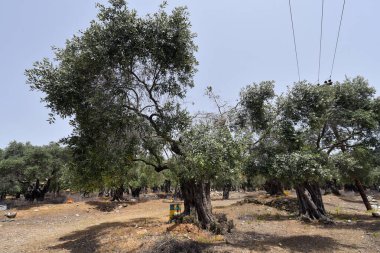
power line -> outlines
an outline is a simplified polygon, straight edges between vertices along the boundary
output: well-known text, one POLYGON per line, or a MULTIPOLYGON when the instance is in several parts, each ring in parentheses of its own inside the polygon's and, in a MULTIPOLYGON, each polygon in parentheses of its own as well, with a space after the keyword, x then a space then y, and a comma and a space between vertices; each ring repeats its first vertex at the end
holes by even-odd
POLYGON ((291 0, 289 0, 289 5, 290 15, 292 27, 293 36, 294 46, 295 53, 297 65, 298 75, 299 81, 300 83, 300 74, 298 58, 297 48, 296 43, 294 27, 292 11, 291 4, 291 0))
POLYGON ((321 60, 322 44, 323 27, 323 23, 324 9, 324 0, 322 0, 322 5, 321 16, 320 33, 320 41, 319 56, 318 73, 318 83, 319 85, 320 77, 320 72, 321 60))
POLYGON ((342 10, 341 14, 339 27, 337 37, 334 53, 332 65, 330 75, 330 80, 333 72, 333 71, 336 55, 338 43, 341 29, 342 21, 345 8, 345 6, 346 0, 344 0, 343 3, 342 10))

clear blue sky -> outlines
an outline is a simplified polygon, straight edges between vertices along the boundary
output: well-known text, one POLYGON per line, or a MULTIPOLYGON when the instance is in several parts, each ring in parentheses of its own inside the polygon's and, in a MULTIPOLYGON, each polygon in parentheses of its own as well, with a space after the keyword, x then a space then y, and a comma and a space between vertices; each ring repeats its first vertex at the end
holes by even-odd
MULTIPOLYGON (((240 89, 250 83, 265 80, 275 80, 277 84, 276 89, 280 92, 285 91, 287 86, 298 80, 294 54, 288 5, 287 0, 240 0, 174 1, 168 0, 169 6, 188 5, 194 32, 198 34, 196 41, 199 47, 197 57, 200 63, 196 77, 196 86, 189 94, 187 101, 190 110, 213 110, 207 98, 203 96, 206 85, 212 85, 221 96, 232 103, 237 100, 240 89), (193 107, 190 102, 196 102, 193 107)), ((43 145, 69 135, 71 130, 66 121, 59 120, 53 125, 47 124, 48 111, 40 101, 42 94, 30 91, 25 82, 24 70, 31 67, 33 62, 44 57, 52 57, 51 45, 62 47, 66 39, 86 28, 91 20, 96 17, 95 2, 108 3, 104 1, 82 0, 18 0, 1 0, 0 8, 0 148, 4 148, 11 140, 29 141, 36 145, 43 145)), ((360 74, 367 78, 373 86, 380 90, 379 46, 380 40, 379 26, 380 22, 380 1, 347 1, 336 62, 333 80, 343 80, 345 75, 352 77, 360 74)), ((296 35, 300 64, 301 78, 315 83, 317 79, 321 1, 301 0, 292 0, 296 35)), ((342 0, 326 0, 323 43, 321 79, 327 78, 329 74, 340 15, 342 0)), ((156 10, 161 1, 157 0, 129 0, 130 7, 136 9, 142 15, 156 10)))

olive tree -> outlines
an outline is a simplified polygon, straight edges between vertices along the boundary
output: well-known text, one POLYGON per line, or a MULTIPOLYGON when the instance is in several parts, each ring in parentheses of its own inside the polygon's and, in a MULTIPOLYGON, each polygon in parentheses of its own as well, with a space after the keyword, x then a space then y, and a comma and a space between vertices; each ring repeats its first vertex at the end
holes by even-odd
POLYGON ((273 161, 275 154, 283 150, 284 146, 278 145, 278 129, 280 124, 279 119, 280 110, 274 90, 274 81, 266 81, 258 84, 254 83, 244 88, 240 93, 240 103, 238 109, 238 113, 235 119, 236 126, 242 130, 250 140, 249 151, 249 156, 245 168, 245 172, 248 177, 255 177, 260 176, 266 178, 266 182, 263 184, 268 193, 272 195, 279 195, 283 194, 283 183, 269 173, 269 169, 273 161))
MULTIPOLYGON (((308 150, 315 154, 330 157, 339 153, 344 153, 348 152, 352 154, 359 148, 368 150, 373 148, 377 140, 379 128, 379 104, 378 99, 374 99, 375 89, 369 86, 368 82, 363 77, 357 77, 353 79, 347 79, 341 83, 337 82, 332 85, 326 85, 318 86, 303 82, 295 84, 290 90, 282 102, 283 112, 281 116, 283 122, 289 122, 289 131, 293 133, 301 147, 300 151, 304 150, 308 150)), ((365 206, 370 210, 371 208, 361 183, 360 167, 346 167, 347 171, 358 169, 353 173, 346 173, 351 175, 351 179, 356 185, 362 197, 365 206)), ((308 189, 309 193, 316 199, 321 199, 319 189, 318 180, 313 179, 314 188, 319 190, 308 189)), ((344 173, 342 169, 342 163, 337 163, 340 165, 334 169, 339 169, 340 174, 344 173)), ((346 155, 346 161, 350 160, 346 155)), ((319 209, 323 210, 321 204, 319 209)), ((346 163, 347 166, 353 163, 346 163)))
MULTIPOLYGON (((98 19, 91 22, 90 27, 67 41, 65 48, 55 50, 55 60, 44 59, 35 63, 33 68, 26 71, 28 81, 32 88, 41 91, 46 95, 43 100, 51 111, 51 119, 54 120, 54 116, 70 117, 74 132, 66 140, 74 151, 74 156, 82 157, 79 159, 91 165, 86 167, 90 173, 98 158, 104 166, 98 167, 96 175, 109 168, 107 157, 98 152, 107 146, 118 147, 117 143, 122 143, 119 149, 120 159, 111 161, 115 168, 121 168, 125 163, 142 162, 153 167, 159 172, 168 168, 167 157, 177 156, 185 160, 190 159, 179 141, 179 133, 185 131, 190 122, 188 114, 181 106, 181 102, 189 88, 193 87, 193 78, 197 63, 194 54, 197 48, 193 41, 195 36, 192 32, 186 8, 174 8, 170 14, 165 11, 165 5, 162 5, 158 12, 141 17, 133 10, 129 10, 124 0, 111 0, 109 7, 99 5, 98 19), (133 139, 132 144, 124 149, 124 145, 130 143, 127 139, 133 139)), ((206 213, 198 216, 202 224, 208 225, 212 219, 212 212, 198 196, 189 194, 188 202, 198 203, 194 206, 198 213, 206 213)), ((201 178, 196 181, 190 179, 183 184, 190 191, 198 195, 197 189, 210 186, 201 178)), ((202 197, 208 198, 209 191, 202 191, 202 197)))
POLYGON ((249 86, 242 91, 240 122, 246 132, 252 134, 251 156, 247 167, 249 172, 259 173, 291 184, 295 186, 300 206, 300 214, 308 218, 315 218, 329 222, 323 203, 319 183, 344 175, 350 175, 351 180, 355 182, 367 207, 370 207, 363 188, 360 181, 364 179, 361 172, 366 167, 369 172, 369 166, 349 166, 350 163, 334 162, 334 158, 337 154, 348 152, 344 157, 358 157, 359 148, 369 151, 376 146, 379 127, 379 100, 374 98, 374 91, 362 77, 348 79, 341 83, 319 86, 304 82, 295 83, 285 95, 275 97, 273 82, 265 82, 249 86))
POLYGON ((221 176, 227 179, 232 177, 241 171, 242 157, 244 149, 243 141, 240 136, 231 134, 227 126, 223 125, 216 126, 206 122, 202 122, 194 125, 182 134, 181 139, 182 141, 181 146, 186 155, 177 157, 177 161, 179 168, 177 173, 180 177, 182 195, 184 199, 185 211, 184 213, 188 215, 195 215, 198 219, 203 227, 218 223, 212 214, 212 210, 210 194, 210 189, 211 183, 217 181, 221 176))

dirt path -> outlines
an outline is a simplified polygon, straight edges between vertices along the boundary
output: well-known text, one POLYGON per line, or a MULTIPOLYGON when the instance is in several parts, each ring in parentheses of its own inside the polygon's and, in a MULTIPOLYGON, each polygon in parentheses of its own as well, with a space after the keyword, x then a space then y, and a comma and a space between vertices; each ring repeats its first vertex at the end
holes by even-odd
POLYGON ((8 252, 35 252, 39 250, 44 251, 47 246, 53 246, 62 236, 94 226, 109 223, 122 223, 139 219, 147 218, 154 219, 164 222, 168 211, 168 204, 160 200, 153 200, 148 202, 121 208, 117 207, 114 211, 108 212, 104 212, 97 210, 94 206, 87 203, 80 203, 53 205, 45 205, 27 210, 18 210, 17 221, 11 222, 5 222, 1 223, 0 238, 1 251, 8 252))
MULTIPOLYGON (((12 222, 0 222, 0 252, 44 252, 48 251, 61 252, 59 249, 53 249, 59 240, 66 235, 75 233, 77 231, 84 231, 90 228, 113 226, 127 223, 133 227, 137 227, 141 221, 164 223, 168 221, 168 210, 169 202, 161 200, 152 200, 147 202, 134 204, 130 204, 126 207, 122 207, 122 204, 114 206, 108 206, 112 211, 106 212, 99 210, 108 208, 100 202, 82 202, 67 204, 61 204, 51 205, 47 204, 36 206, 23 210, 10 210, 17 211, 17 219, 12 222)), ((242 199, 242 195, 235 195, 231 200, 225 201, 214 201, 214 205, 221 206, 228 206, 242 199)), ((63 249, 62 252, 68 252, 63 249)))
MULTIPOLYGON (((234 204, 243 199, 243 195, 234 193, 231 200, 225 201, 218 200, 213 201, 214 211, 226 213, 228 217, 234 219, 236 230, 231 234, 224 236, 215 236, 200 230, 191 225, 183 225, 179 226, 167 224, 168 216, 168 203, 162 200, 152 200, 142 203, 130 205, 126 207, 94 201, 86 203, 82 202, 69 204, 43 205, 17 210, 18 214, 14 222, 0 222, 0 252, 117 252, 187 252, 186 249, 191 248, 195 252, 350 252, 380 252, 380 221, 373 218, 364 211, 364 207, 357 195, 350 195, 339 198, 334 196, 324 196, 325 206, 338 224, 331 226, 321 225, 317 223, 305 224, 287 212, 269 206, 254 204, 234 204)), ((255 193, 255 198, 268 198, 264 195, 255 193)))

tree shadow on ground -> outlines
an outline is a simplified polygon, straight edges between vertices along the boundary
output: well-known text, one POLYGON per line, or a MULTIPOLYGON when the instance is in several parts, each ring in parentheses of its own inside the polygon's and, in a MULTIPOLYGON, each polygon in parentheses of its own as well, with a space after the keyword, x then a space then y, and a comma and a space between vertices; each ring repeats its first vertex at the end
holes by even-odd
POLYGON ((120 205, 124 204, 119 202, 101 201, 87 201, 86 204, 93 206, 98 210, 104 212, 110 212, 114 210, 120 205))
POLYGON ((359 221, 350 223, 346 223, 342 222, 335 225, 336 228, 340 229, 359 230, 357 229, 363 230, 369 232, 379 232, 380 230, 380 224, 379 220, 370 222, 366 221, 359 221))
POLYGON ((244 214, 237 217, 237 220, 248 221, 286 221, 294 219, 298 219, 298 215, 291 214, 287 215, 279 214, 266 213, 262 214, 244 214))
POLYGON ((105 200, 101 200, 87 201, 86 204, 93 206, 98 210, 104 212, 110 212, 114 210, 120 206, 126 207, 129 205, 135 205, 135 204, 147 202, 149 200, 142 199, 138 201, 132 201, 124 200, 119 202, 115 201, 105 200))
POLYGON ((316 226, 323 229, 337 229, 358 230, 362 230, 368 232, 380 232, 380 219, 375 217, 371 216, 371 214, 357 214, 341 213, 339 214, 332 214, 328 215, 334 220, 335 224, 325 224, 315 221, 307 224, 312 226, 316 226))
POLYGON ((379 232, 380 230, 380 222, 379 218, 374 218, 367 216, 366 216, 362 219, 354 218, 356 217, 351 215, 349 219, 344 219, 338 220, 334 217, 335 224, 333 225, 322 225, 318 223, 311 223, 312 225, 316 225, 321 227, 322 228, 330 229, 332 228, 337 229, 358 230, 362 230, 368 232, 379 232), (347 221, 342 221, 342 220, 346 220, 347 221))
POLYGON ((274 247, 278 247, 287 249, 293 252, 307 252, 311 250, 322 252, 331 252, 331 251, 344 248, 345 249, 357 249, 357 247, 349 245, 343 244, 334 239, 330 237, 323 236, 317 235, 307 235, 285 236, 278 236, 266 234, 262 234, 253 232, 241 233, 237 232, 237 233, 232 234, 227 237, 227 243, 234 247, 245 249, 261 251, 267 251, 274 247))
POLYGON ((165 236, 160 240, 152 245, 147 246, 149 247, 144 247, 138 252, 145 253, 199 253, 206 252, 211 253, 213 252, 208 249, 210 246, 209 244, 201 243, 191 240, 185 240, 169 236, 165 236))
POLYGON ((5 201, 4 203, 7 204, 8 208, 9 209, 24 210, 28 210, 33 208, 37 208, 46 205, 55 205, 65 203, 66 199, 65 195, 52 198, 50 197, 42 201, 33 201, 33 202, 21 199, 14 199, 5 201))
POLYGON ((226 205, 224 206, 213 206, 213 209, 224 209, 229 208, 232 206, 230 205, 226 205))
POLYGON ((372 216, 370 213, 356 214, 344 213, 336 214, 332 214, 328 215, 337 223, 333 224, 324 224, 315 220, 311 222, 306 223, 300 220, 298 215, 294 214, 287 214, 289 215, 268 213, 260 214, 253 214, 243 214, 236 217, 236 221, 240 222, 241 221, 249 222, 262 221, 280 221, 297 220, 305 225, 317 226, 323 228, 329 229, 333 228, 338 229, 352 229, 356 230, 358 229, 370 232, 380 231, 380 219, 372 216))
POLYGON ((148 223, 153 223, 156 219, 152 218, 136 218, 138 219, 133 219, 127 222, 111 222, 103 223, 89 227, 83 230, 73 232, 58 239, 61 243, 54 246, 49 247, 48 250, 66 250, 70 252, 76 253, 93 252, 97 252, 101 246, 101 239, 105 237, 110 237, 109 232, 118 229, 125 229, 122 234, 127 234, 127 232, 138 227, 142 227, 148 223))
POLYGON ((269 197, 263 199, 261 198, 256 198, 251 196, 247 196, 244 200, 232 205, 236 205, 237 206, 247 204, 247 203, 252 204, 269 206, 278 210, 285 211, 292 213, 296 213, 299 209, 298 204, 298 199, 292 196, 279 196, 275 197, 267 196, 269 197))
POLYGON ((179 239, 180 238, 166 237, 141 251, 145 253, 198 253, 205 252, 209 253, 218 252, 240 252, 243 250, 250 250, 261 252, 276 250, 286 249, 292 252, 308 252, 312 250, 318 252, 330 252, 334 250, 347 250, 351 249, 358 250, 358 247, 348 245, 340 243, 333 238, 316 235, 290 236, 277 236, 252 232, 242 233, 244 232, 235 232, 226 236, 226 243, 201 243, 196 241, 179 239))

